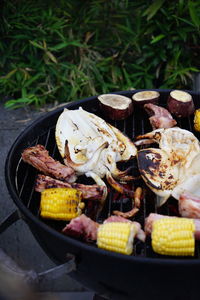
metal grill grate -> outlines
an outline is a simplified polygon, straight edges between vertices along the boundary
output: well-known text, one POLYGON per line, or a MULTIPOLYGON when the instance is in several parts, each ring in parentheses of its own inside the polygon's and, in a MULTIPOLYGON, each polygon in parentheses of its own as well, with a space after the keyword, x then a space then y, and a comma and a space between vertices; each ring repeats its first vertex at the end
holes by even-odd
MULTIPOLYGON (((39 212, 40 194, 34 191, 34 185, 37 173, 35 169, 22 161, 21 157, 17 165, 15 177, 15 183, 18 195, 18 196, 25 206, 36 216, 40 219, 39 212)), ((143 228, 145 218, 152 212, 168 215, 174 215, 177 211, 177 202, 173 199, 169 199, 166 204, 159 208, 156 206, 155 195, 147 188, 142 180, 137 180, 132 183, 132 188, 134 189, 138 186, 142 186, 145 191, 145 197, 143 198, 141 208, 139 212, 135 217, 134 220, 139 222, 143 228)), ((116 127, 133 140, 134 140, 137 135, 146 133, 152 130, 148 117, 141 109, 136 107, 133 115, 124 121, 111 122, 110 120, 106 120, 116 127)), ((131 209, 131 200, 121 196, 121 197, 111 188, 104 208, 97 220, 100 224, 105 219, 112 214, 112 210, 116 210, 126 211, 131 209)), ((27 147, 32 145, 41 144, 45 146, 51 156, 60 161, 60 156, 55 141, 55 124, 32 141, 28 141, 27 147)), ((147 241, 144 243, 136 240, 134 247, 134 256, 142 256, 155 258, 160 256, 152 252, 150 241, 147 237, 147 241)), ((188 119, 177 120, 179 127, 193 131, 192 118, 186 118, 188 119)), ((55 229, 59 231, 64 227, 66 222, 57 222, 49 220, 41 220, 55 229)), ((131 165, 133 166, 133 174, 137 173, 137 164, 136 159, 127 163, 120 163, 119 166, 121 170, 131 165)), ((162 95, 160 105, 165 106, 167 94, 162 95)), ((103 117, 93 105, 92 109, 86 109, 102 117, 103 117)), ((199 247, 197 243, 196 254, 194 258, 199 258, 199 247)), ((83 178, 83 183, 89 183, 89 179, 83 178)), ((86 210, 86 214, 90 214, 90 210, 86 210)), ((80 105, 84 108, 84 105, 80 105)), ((92 243, 91 246, 95 246, 92 243)))

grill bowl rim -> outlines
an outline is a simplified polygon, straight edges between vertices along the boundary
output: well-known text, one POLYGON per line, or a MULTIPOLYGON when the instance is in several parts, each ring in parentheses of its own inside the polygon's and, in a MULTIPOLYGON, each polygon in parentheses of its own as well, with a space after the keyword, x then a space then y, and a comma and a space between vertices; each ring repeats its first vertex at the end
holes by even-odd
MULTIPOLYGON (((17 194, 15 189, 11 180, 11 160, 25 135, 37 125, 41 122, 44 122, 44 120, 51 117, 60 112, 65 108, 74 108, 74 106, 79 106, 87 101, 97 100, 97 96, 90 97, 75 101, 62 106, 39 117, 28 125, 16 138, 11 146, 6 158, 4 172, 5 170, 5 175, 6 185, 9 193, 12 199, 23 216, 24 220, 28 225, 31 231, 29 223, 35 224, 44 231, 45 231, 52 235, 56 238, 61 240, 66 241, 78 249, 94 253, 98 256, 99 255, 104 255, 117 258, 126 261, 130 263, 137 263, 141 264, 169 266, 169 265, 176 266, 194 266, 200 265, 200 259, 192 258, 168 258, 155 258, 139 256, 130 256, 101 249, 92 246, 84 242, 75 239, 65 235, 57 231, 46 224, 41 220, 36 217, 22 202, 17 194)), ((112 94, 123 94, 121 95, 133 94, 140 91, 145 91, 145 89, 137 89, 139 90, 122 91, 116 92, 112 94)), ((161 92, 169 92, 173 89, 148 89, 151 90, 161 92)), ((199 93, 194 91, 186 90, 193 95, 199 95, 199 93)))

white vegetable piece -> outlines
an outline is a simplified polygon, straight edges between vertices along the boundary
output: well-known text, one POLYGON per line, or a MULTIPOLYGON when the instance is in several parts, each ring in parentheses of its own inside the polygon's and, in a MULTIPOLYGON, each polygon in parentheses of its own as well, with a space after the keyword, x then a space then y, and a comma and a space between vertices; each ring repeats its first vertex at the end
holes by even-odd
POLYGON ((132 141, 116 128, 112 126, 96 115, 88 112, 79 107, 79 109, 73 110, 64 109, 57 121, 55 135, 58 148, 61 155, 64 159, 65 163, 71 165, 76 172, 77 176, 85 174, 86 176, 91 177, 99 184, 105 185, 106 184, 100 179, 107 175, 112 176, 117 179, 122 179, 126 181, 127 176, 127 171, 120 171, 115 164, 120 161, 126 161, 136 156, 137 149, 132 141))

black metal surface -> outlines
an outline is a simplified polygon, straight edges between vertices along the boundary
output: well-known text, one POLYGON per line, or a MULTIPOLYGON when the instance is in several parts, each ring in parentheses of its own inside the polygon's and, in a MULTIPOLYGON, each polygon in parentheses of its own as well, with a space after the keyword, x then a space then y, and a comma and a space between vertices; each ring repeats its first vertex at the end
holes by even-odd
POLYGON ((8 228, 14 223, 18 221, 21 217, 20 211, 18 210, 19 209, 15 210, 3 220, 0 224, 0 233, 4 232, 7 228, 8 228))
MULTIPOLYGON (((52 156, 58 160, 60 157, 55 142, 55 127, 58 117, 64 108, 60 108, 44 116, 37 120, 24 131, 17 139, 13 145, 8 155, 5 168, 5 172, 8 189, 13 199, 23 215, 31 230, 40 244, 50 257, 57 263, 61 263, 65 262, 67 253, 71 253, 76 256, 77 264, 77 270, 73 275, 81 282, 101 293, 115 295, 114 299, 126 297, 134 295, 135 299, 144 299, 148 297, 156 299, 160 298, 165 299, 192 299, 196 291, 195 283, 198 281, 194 275, 200 268, 199 250, 198 243, 194 258, 165 258, 153 253, 149 239, 144 243, 135 240, 134 249, 134 253, 131 257, 106 251, 96 248, 95 244, 87 244, 61 234, 60 230, 65 226, 65 222, 61 222, 45 221, 40 219, 39 212, 40 195, 34 191, 34 184, 37 171, 30 166, 24 163, 21 159, 21 152, 28 147, 39 143, 44 145, 52 156), (183 293, 182 287, 188 280, 193 288, 183 293), (171 293, 165 287, 170 285, 173 290, 173 298, 171 293), (188 298, 183 298, 186 294, 188 298), (141 288, 144 286, 145 290, 141 288)), ((142 109, 135 107, 134 114, 124 121, 113 122, 107 119, 110 123, 118 128, 132 139, 138 135, 152 130, 147 115, 142 109)), ((147 191, 140 212, 134 219, 144 225, 144 219, 152 212, 157 212, 163 214, 174 214, 176 206, 176 202, 171 198, 165 205, 160 208, 156 208, 154 195, 148 190, 147 191)), ((111 189, 104 210, 97 221, 101 222, 112 213, 112 210, 117 209, 126 210, 130 209, 130 199, 122 198, 111 189)), ((104 118, 98 108, 98 104, 96 96, 77 102, 70 103, 67 107, 71 109, 77 109, 80 105, 86 110, 96 114, 104 118)), ((178 126, 193 131, 193 119, 190 117, 178 121, 178 126)), ((159 104, 165 107, 167 98, 169 94, 170 90, 159 90, 161 96, 159 104)), ((192 93, 196 108, 200 108, 200 96, 196 93, 192 93)), ((119 92, 129 97, 137 91, 119 92)), ((144 183, 139 181, 134 183, 133 188, 144 183)), ((133 173, 137 168, 136 163, 133 162, 133 173)), ((120 167, 124 169, 127 165, 122 164, 120 167)), ((195 135, 199 138, 198 134, 195 131, 195 135)))

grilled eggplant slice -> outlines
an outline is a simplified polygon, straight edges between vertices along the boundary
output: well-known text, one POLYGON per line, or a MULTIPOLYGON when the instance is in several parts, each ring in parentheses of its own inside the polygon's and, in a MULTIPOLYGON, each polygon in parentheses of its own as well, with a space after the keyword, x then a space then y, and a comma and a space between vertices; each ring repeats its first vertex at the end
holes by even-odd
POLYGON ((127 97, 121 95, 113 94, 104 94, 99 96, 98 95, 99 104, 100 108, 103 112, 105 116, 113 120, 123 120, 130 116, 133 112, 133 103, 131 99, 127 97))
POLYGON ((195 109, 192 97, 189 93, 184 91, 178 90, 174 90, 172 91, 171 91, 167 101, 167 106, 170 113, 179 118, 183 117, 181 118, 187 117, 194 113, 195 109))
POLYGON ((148 90, 150 91, 143 91, 135 93, 132 97, 133 101, 134 104, 142 106, 145 104, 151 103, 154 104, 158 104, 159 99, 160 95, 159 92, 155 91, 154 91, 148 90))

